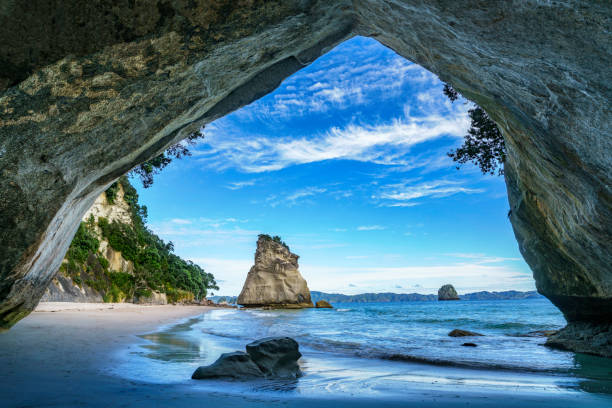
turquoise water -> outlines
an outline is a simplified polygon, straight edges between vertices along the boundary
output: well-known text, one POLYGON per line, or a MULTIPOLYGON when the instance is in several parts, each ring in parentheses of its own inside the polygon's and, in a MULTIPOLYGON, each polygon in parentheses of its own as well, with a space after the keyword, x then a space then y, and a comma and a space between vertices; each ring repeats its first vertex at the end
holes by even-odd
MULTIPOLYGON (((215 310, 142 336, 142 342, 124 353, 123 364, 113 370, 128 378, 161 383, 187 382, 197 366, 212 363, 221 353, 243 349, 248 342, 268 336, 290 336, 298 341, 303 357, 300 362, 305 375, 297 382, 258 382, 246 384, 231 382, 223 386, 225 391, 235 388, 237 392, 275 392, 304 394, 397 395, 419 388, 513 390, 525 392, 580 392, 612 394, 612 367, 609 360, 549 349, 543 345, 545 337, 527 337, 531 331, 559 329, 565 325, 565 320, 559 311, 546 298, 529 300, 334 304, 335 309, 275 310, 215 310), (450 338, 448 332, 456 328, 480 332, 482 337, 450 338), (477 347, 462 347, 465 342, 477 343, 477 347)), ((216 388, 215 382, 195 382, 194 386, 216 388)))

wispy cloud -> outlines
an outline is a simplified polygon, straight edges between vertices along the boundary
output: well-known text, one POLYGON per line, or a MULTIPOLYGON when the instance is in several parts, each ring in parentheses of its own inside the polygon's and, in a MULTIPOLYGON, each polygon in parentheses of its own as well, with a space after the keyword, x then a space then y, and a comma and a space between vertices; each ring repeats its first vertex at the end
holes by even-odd
POLYGON ((365 226, 358 226, 357 229, 359 231, 369 231, 382 230, 386 229, 386 227, 379 225, 367 225, 365 226))
POLYGON ((310 202, 308 198, 324 193, 328 190, 322 187, 310 186, 288 193, 272 194, 265 198, 264 202, 272 207, 275 207, 281 205, 293 206, 310 202))
POLYGON ((443 137, 461 137, 468 125, 467 118, 464 114, 446 116, 434 115, 396 119, 389 123, 374 125, 358 125, 350 124, 343 128, 333 127, 320 136, 296 138, 292 137, 242 137, 237 139, 234 132, 227 132, 212 124, 207 131, 207 140, 193 154, 206 165, 220 170, 235 168, 248 173, 258 173, 278 170, 294 165, 337 159, 352 160, 386 165, 407 166, 411 167, 415 165, 415 159, 407 156, 412 146, 443 137))
POLYGON ((290 203, 294 203, 303 198, 326 192, 327 191, 325 188, 315 187, 307 187, 302 189, 301 189, 290 194, 286 198, 290 203))
POLYGON ((471 262, 478 264, 485 264, 498 263, 512 261, 522 261, 522 258, 512 257, 508 257, 490 256, 485 254, 479 253, 446 253, 445 256, 456 258, 461 258, 469 260, 471 262))
POLYGON ((187 219, 175 218, 174 218, 170 220, 171 223, 181 225, 187 225, 192 224, 192 221, 187 219))
POLYGON ((255 185, 255 180, 250 180, 248 181, 234 182, 230 182, 226 187, 231 190, 236 190, 241 189, 248 186, 252 186, 255 185))
POLYGON ((313 112, 323 112, 354 107, 381 100, 397 97, 406 84, 419 84, 438 85, 438 80, 435 75, 387 49, 383 48, 373 40, 366 39, 354 40, 350 43, 345 43, 341 46, 342 52, 333 52, 320 58, 317 62, 298 75, 288 78, 282 86, 272 95, 259 101, 236 113, 248 120, 258 119, 277 120, 307 115, 313 112))
POLYGON ((405 207, 419 204, 413 200, 428 198, 440 198, 462 193, 467 194, 483 193, 485 190, 481 188, 472 188, 464 186, 465 181, 435 180, 415 184, 413 180, 409 180, 401 183, 387 185, 381 188, 382 191, 374 195, 374 198, 382 200, 381 206, 394 207, 405 207))

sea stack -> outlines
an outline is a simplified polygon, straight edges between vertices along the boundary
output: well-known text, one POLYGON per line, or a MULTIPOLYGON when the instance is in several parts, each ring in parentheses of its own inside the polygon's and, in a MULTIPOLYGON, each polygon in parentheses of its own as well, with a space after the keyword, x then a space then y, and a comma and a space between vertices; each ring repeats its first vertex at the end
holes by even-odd
POLYGON ((438 301, 455 300, 459 300, 459 299, 458 295, 454 287, 450 284, 446 284, 441 287, 438 291, 438 301))
POLYGON ((254 264, 248 274, 242 290, 237 300, 238 304, 247 307, 258 307, 287 308, 309 308, 313 306, 309 289, 305 280, 298 271, 298 256, 290 251, 288 246, 278 237, 271 237, 262 233, 258 238, 254 264))

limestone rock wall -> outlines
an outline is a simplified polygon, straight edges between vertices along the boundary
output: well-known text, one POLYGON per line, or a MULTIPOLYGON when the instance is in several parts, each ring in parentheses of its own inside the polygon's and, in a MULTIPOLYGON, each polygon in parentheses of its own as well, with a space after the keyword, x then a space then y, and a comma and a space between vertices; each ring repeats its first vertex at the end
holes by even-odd
POLYGON ((168 302, 166 294, 155 291, 152 291, 151 296, 145 297, 134 298, 134 303, 140 304, 159 305, 164 305, 168 304, 168 302))
MULTIPOLYGON (((110 222, 115 221, 126 224, 132 224, 129 205, 125 200, 123 188, 119 182, 116 196, 111 204, 104 192, 98 197, 94 204, 84 215, 83 221, 87 222, 92 216, 96 223, 94 229, 100 242, 99 251, 109 263, 108 270, 133 274, 134 266, 132 262, 124 258, 119 251, 114 250, 102 236, 97 223, 99 217, 104 217, 110 222)), ((44 302, 79 302, 94 303, 103 302, 103 294, 86 283, 93 278, 92 274, 100 275, 101 271, 94 271, 81 270, 80 282, 76 283, 70 276, 65 276, 61 271, 57 273, 48 286, 40 300, 44 302)), ((162 304, 167 304, 166 294, 153 293, 150 298, 144 299, 139 303, 162 304)), ((61 262, 68 263, 67 258, 61 262)), ((133 299, 126 299, 127 302, 133 299)), ((94 260, 93 265, 97 264, 94 260)))
POLYGON ((284 78, 303 67, 336 44, 356 34, 368 35, 435 73, 485 109, 501 128, 508 151, 506 174, 512 222, 521 251, 534 272, 538 290, 558 305, 570 321, 612 322, 612 192, 610 86, 612 8, 605 2, 594 0, 543 1, 367 0, 285 0, 257 1, 203 0, 90 2, 70 0, 49 6, 47 1, 26 2, 14 0, 0 5, 0 196, 0 327, 9 327, 32 310, 57 269, 82 216, 110 183, 135 165, 149 159, 198 128, 272 91, 284 78))
POLYGON ((292 308, 313 307, 310 292, 306 282, 298 270, 298 256, 294 254, 285 246, 266 237, 260 236, 257 242, 257 248, 255 254, 255 264, 249 271, 242 290, 237 300, 238 305, 253 307, 268 306, 282 308, 292 308))
POLYGON ((78 285, 69 277, 59 274, 54 277, 44 293, 41 299, 42 302, 74 302, 95 303, 99 303, 103 302, 103 298, 102 294, 85 284, 78 285))

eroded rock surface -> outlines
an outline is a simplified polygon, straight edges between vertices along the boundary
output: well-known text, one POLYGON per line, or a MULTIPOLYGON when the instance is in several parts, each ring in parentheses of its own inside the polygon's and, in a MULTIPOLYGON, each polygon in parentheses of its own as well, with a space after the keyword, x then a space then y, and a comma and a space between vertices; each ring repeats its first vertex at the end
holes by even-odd
POLYGON ((251 307, 298 308, 313 307, 310 292, 306 282, 298 270, 298 256, 290 251, 288 247, 281 243, 275 241, 261 234, 257 242, 257 248, 255 254, 255 263, 248 273, 246 280, 237 301, 239 305, 251 307))
POLYGON ((325 300, 320 300, 316 302, 316 308, 323 308, 332 309, 333 307, 330 303, 325 300))
POLYGON ((211 365, 199 367, 192 375, 192 379, 220 378, 225 377, 240 379, 248 379, 260 377, 271 379, 295 379, 302 376, 298 361, 301 356, 298 343, 290 337, 271 337, 258 340, 246 345, 246 353, 240 351, 222 354, 220 358, 211 365))
POLYGON ((612 324, 597 324, 586 322, 571 322, 565 328, 548 336, 548 338, 545 344, 550 347, 565 350, 569 350, 587 354, 599 355, 605 357, 612 358, 612 324))
POLYGON ((267 377, 276 378, 297 378, 303 375, 297 362, 301 356, 298 344, 294 339, 287 337, 271 337, 258 340, 247 345, 246 350, 253 360, 267 377))
POLYGON ((528 0, 522 2, 437 0, 271 1, 188 0, 137 2, 92 2, 69 0, 59 6, 40 0, 29 2, 7 1, 0 6, 0 192, 0 325, 6 329, 33 309, 59 265, 80 220, 95 198, 117 177, 203 125, 271 91, 285 78, 340 42, 356 34, 370 36, 431 71, 484 108, 498 124, 504 136, 508 154, 505 169, 510 205, 510 217, 521 251, 533 271, 538 290, 556 304, 570 321, 606 325, 612 322, 612 197, 610 87, 612 9, 606 1, 581 1, 549 2, 528 0))
POLYGON ((438 291, 438 300, 442 301, 453 300, 459 300, 459 297, 454 287, 450 284, 446 284, 441 287, 438 291))
POLYGON ((251 378, 264 377, 263 373, 258 366, 254 363, 249 354, 239 351, 228 353, 222 354, 214 363, 208 366, 202 366, 196 369, 192 375, 192 379, 225 378, 247 379, 251 378))

